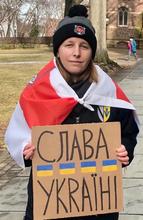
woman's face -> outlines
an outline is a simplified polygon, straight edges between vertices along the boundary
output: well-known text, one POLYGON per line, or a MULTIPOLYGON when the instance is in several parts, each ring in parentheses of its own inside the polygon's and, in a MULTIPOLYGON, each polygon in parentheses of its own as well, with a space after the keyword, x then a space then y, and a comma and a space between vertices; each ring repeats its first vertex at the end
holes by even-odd
POLYGON ((68 72, 72 74, 72 73, 77 75, 83 72, 87 67, 92 58, 92 51, 90 46, 87 41, 84 40, 84 39, 73 37, 71 37, 64 41, 60 46, 58 52, 58 56, 60 59, 64 67, 68 72))

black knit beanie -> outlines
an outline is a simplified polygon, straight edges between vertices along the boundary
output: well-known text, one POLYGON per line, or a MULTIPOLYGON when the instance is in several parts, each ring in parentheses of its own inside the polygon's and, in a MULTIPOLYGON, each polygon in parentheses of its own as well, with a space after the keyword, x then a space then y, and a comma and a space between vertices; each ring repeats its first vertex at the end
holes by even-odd
POLYGON ((56 57, 58 50, 58 49, 63 42, 67 39, 71 37, 74 37, 81 38, 88 42, 92 50, 92 59, 94 59, 96 51, 97 43, 96 37, 95 35, 95 31, 90 21, 87 17, 87 10, 85 6, 81 5, 75 5, 69 10, 69 14, 64 19, 60 21, 56 30, 53 36, 53 48, 54 54, 56 57))

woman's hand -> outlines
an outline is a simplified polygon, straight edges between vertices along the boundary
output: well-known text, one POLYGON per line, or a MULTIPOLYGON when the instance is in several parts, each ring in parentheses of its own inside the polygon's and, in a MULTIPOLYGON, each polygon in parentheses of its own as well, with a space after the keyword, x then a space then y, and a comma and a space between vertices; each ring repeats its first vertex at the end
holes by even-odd
POLYGON ((23 153, 25 160, 29 160, 28 159, 32 160, 34 154, 35 148, 35 146, 34 146, 30 143, 26 145, 23 151, 23 153))
POLYGON ((116 152, 117 158, 123 165, 128 165, 129 164, 129 160, 128 153, 124 145, 122 145, 118 148, 117 148, 116 152))

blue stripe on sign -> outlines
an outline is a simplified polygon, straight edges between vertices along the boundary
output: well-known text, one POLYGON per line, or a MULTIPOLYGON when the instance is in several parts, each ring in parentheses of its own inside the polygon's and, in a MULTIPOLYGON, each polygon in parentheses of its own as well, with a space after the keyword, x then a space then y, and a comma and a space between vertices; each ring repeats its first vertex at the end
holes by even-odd
POLYGON ((117 164, 117 160, 104 160, 102 164, 104 165, 102 166, 115 165, 117 164))
POLYGON ((62 169, 66 169, 75 168, 75 163, 63 163, 59 165, 59 168, 62 169))
POLYGON ((81 162, 81 167, 91 167, 96 166, 96 161, 84 161, 86 162, 81 162))
POLYGON ((53 170, 53 166, 51 165, 38 165, 37 168, 38 171, 43 170, 53 170))

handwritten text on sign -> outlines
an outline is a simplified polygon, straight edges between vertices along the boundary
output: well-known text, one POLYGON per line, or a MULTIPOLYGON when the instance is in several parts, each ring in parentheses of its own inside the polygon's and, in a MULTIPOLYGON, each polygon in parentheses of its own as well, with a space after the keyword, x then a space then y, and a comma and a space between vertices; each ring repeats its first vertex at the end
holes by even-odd
POLYGON ((33 172, 34 204, 34 220, 54 219, 77 216, 94 215, 103 213, 116 212, 122 210, 122 187, 121 166, 117 160, 115 151, 120 145, 120 128, 119 123, 115 122, 113 123, 107 123, 68 125, 63 125, 39 127, 34 127, 32 131, 33 143, 37 148, 36 152, 33 159, 33 172))

